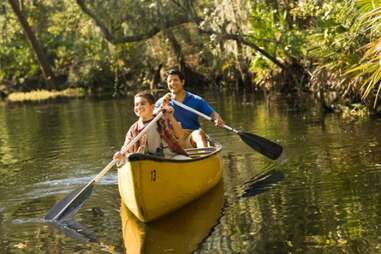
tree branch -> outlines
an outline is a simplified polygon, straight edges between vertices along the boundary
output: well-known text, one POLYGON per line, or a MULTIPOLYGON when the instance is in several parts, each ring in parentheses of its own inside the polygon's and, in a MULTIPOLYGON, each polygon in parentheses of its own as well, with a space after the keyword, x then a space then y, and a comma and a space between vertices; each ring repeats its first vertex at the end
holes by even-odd
POLYGON ((264 50, 254 43, 246 39, 244 35, 237 34, 233 34, 218 32, 211 29, 203 29, 200 23, 204 20, 198 16, 192 4, 192 0, 185 0, 184 5, 185 3, 185 8, 188 9, 188 13, 189 17, 192 21, 192 22, 196 24, 200 33, 202 33, 210 35, 215 35, 219 38, 223 40, 233 40, 241 43, 259 52, 275 64, 281 68, 285 70, 287 69, 286 65, 280 61, 274 56, 270 54, 264 50))
POLYGON ((244 38, 244 36, 237 34, 223 34, 219 35, 224 39, 229 40, 234 40, 243 44, 250 47, 259 52, 271 61, 278 66, 283 69, 287 69, 286 65, 281 62, 274 56, 270 54, 264 50, 254 43, 244 38))
POLYGON ((84 0, 76 0, 77 3, 81 10, 90 17, 101 30, 106 40, 113 44, 118 44, 130 42, 136 42, 145 40, 151 38, 160 32, 164 29, 166 29, 190 22, 189 18, 185 16, 182 16, 175 20, 171 21, 166 20, 161 24, 156 24, 147 31, 145 33, 127 36, 123 36, 119 37, 114 36, 103 22, 98 18, 96 14, 89 9, 86 5, 84 0))

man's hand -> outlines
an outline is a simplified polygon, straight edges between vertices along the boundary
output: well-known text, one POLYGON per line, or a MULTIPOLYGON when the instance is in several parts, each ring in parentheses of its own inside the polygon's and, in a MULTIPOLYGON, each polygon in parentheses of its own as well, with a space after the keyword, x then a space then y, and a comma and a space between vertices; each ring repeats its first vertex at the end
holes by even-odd
POLYGON ((165 113, 167 117, 173 117, 173 113, 174 111, 173 107, 169 106, 169 101, 170 101, 172 96, 171 93, 167 93, 164 97, 163 95, 162 107, 161 105, 160 110, 164 112, 165 113))
POLYGON ((213 121, 215 126, 221 128, 223 128, 225 124, 225 123, 218 113, 214 112, 211 117, 212 117, 212 121, 213 121))
POLYGON ((169 106, 162 106, 162 110, 166 112, 165 113, 173 114, 174 110, 173 107, 169 106))
POLYGON ((168 106, 169 104, 170 99, 171 101, 172 95, 171 93, 167 93, 167 94, 163 96, 163 97, 162 105, 164 106, 168 106))

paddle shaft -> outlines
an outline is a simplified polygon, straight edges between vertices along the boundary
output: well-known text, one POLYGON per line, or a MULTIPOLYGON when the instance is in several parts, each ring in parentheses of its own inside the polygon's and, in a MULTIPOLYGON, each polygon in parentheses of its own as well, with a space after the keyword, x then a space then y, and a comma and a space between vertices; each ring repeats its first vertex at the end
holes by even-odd
MULTIPOLYGON (((181 107, 198 115, 204 118, 209 121, 213 121, 213 119, 211 117, 204 114, 188 106, 173 99, 172 98, 173 103, 180 107, 181 107)), ((224 123, 223 127, 228 130, 235 132, 237 135, 239 132, 239 131, 225 124, 224 123)))
MULTIPOLYGON (((98 182, 116 163, 118 161, 117 159, 113 159, 112 161, 108 163, 106 167, 102 169, 102 171, 97 175, 78 192, 58 213, 54 216, 52 220, 56 220, 73 202, 75 200, 85 191, 93 184, 98 182)), ((124 151, 128 151, 148 130, 155 123, 162 117, 163 113, 163 112, 158 113, 153 120, 145 126, 145 128, 136 136, 129 143, 124 149, 124 151)))
MULTIPOLYGON (((281 145, 275 143, 263 137, 253 134, 246 132, 242 132, 229 126, 225 124, 222 126, 226 129, 231 131, 240 136, 241 140, 255 150, 268 157, 275 160, 281 155, 283 149, 281 145)), ((212 122, 212 118, 196 110, 175 100, 172 100, 174 104, 196 114, 197 115, 202 117, 212 122)))

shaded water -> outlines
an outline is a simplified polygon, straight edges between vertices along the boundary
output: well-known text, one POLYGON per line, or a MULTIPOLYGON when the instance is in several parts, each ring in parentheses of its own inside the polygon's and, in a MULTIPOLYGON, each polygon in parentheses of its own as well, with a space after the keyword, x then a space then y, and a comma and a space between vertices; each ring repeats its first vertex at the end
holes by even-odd
POLYGON ((328 115, 322 119, 316 110, 300 110, 281 101, 271 101, 210 93, 204 95, 231 126, 261 135, 283 144, 285 152, 278 161, 273 162, 260 155, 241 142, 237 135, 213 127, 204 121, 203 126, 212 137, 224 145, 224 184, 217 197, 208 196, 182 211, 152 225, 143 225, 135 222, 121 206, 117 187, 116 170, 110 171, 96 187, 91 197, 75 217, 77 222, 96 234, 98 243, 83 243, 46 224, 41 219, 52 206, 69 192, 86 183, 100 171, 111 159, 112 154, 122 145, 125 132, 134 120, 131 98, 120 100, 97 100, 86 99, 34 105, 0 104, 0 253, 124 253, 126 248, 133 254, 132 245, 125 247, 129 236, 136 236, 136 240, 146 239, 146 253, 152 246, 161 247, 167 253, 174 253, 181 244, 181 251, 194 251, 198 253, 381 253, 381 197, 380 193, 381 179, 381 123, 380 119, 344 120, 334 115, 328 115), (269 171, 273 173, 263 179, 256 179, 257 175, 269 171), (225 202, 224 207, 220 206, 221 194, 225 202))

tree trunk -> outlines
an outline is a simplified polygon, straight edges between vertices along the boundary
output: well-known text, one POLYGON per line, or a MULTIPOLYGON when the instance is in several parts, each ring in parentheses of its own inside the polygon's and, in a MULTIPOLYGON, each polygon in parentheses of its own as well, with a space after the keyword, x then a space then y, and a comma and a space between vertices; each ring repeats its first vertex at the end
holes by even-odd
POLYGON ((176 56, 176 60, 179 64, 181 69, 183 69, 185 66, 185 58, 182 52, 182 48, 180 44, 177 40, 172 31, 167 29, 164 32, 169 41, 174 52, 176 56))
POLYGON ((169 40, 172 47, 176 56, 176 59, 179 65, 181 72, 184 74, 185 78, 185 84, 188 85, 192 86, 196 86, 200 88, 205 88, 208 84, 207 79, 204 75, 193 70, 189 67, 188 66, 185 61, 185 56, 183 55, 182 48, 180 44, 177 40, 175 36, 172 31, 168 30, 165 30, 165 34, 169 40))
POLYGON ((155 70, 153 78, 150 84, 150 88, 151 90, 158 89, 159 86, 161 82, 161 77, 160 73, 163 66, 163 64, 160 64, 156 70, 155 70))
POLYGON ((41 69, 48 88, 52 88, 52 82, 54 78, 54 74, 47 60, 47 58, 40 44, 31 28, 28 23, 26 18, 23 14, 19 6, 19 1, 17 0, 8 0, 23 29, 25 35, 27 39, 30 44, 33 51, 36 56, 36 57, 41 69))
POLYGON ((237 58, 239 70, 239 83, 238 81, 239 86, 239 90, 244 90, 250 93, 254 92, 252 80, 252 74, 249 69, 250 61, 246 58, 244 57, 242 44, 240 42, 236 42, 237 44, 237 58))

